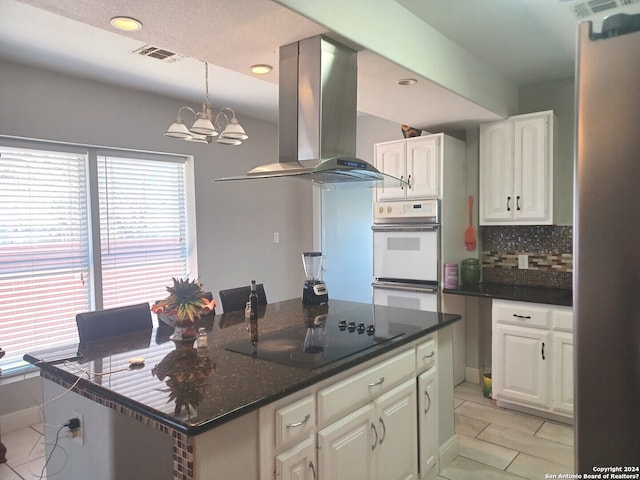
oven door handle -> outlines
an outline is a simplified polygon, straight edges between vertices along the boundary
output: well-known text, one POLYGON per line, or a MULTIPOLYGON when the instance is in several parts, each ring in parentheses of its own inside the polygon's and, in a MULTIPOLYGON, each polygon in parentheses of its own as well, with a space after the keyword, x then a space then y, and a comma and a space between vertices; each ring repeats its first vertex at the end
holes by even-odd
POLYGON ((428 232, 437 231, 440 226, 436 224, 432 225, 422 225, 420 226, 407 224, 409 225, 374 225, 371 227, 372 231, 377 232, 428 232))
POLYGON ((438 286, 431 287, 427 286, 412 286, 404 284, 384 283, 372 283, 372 288, 377 288, 389 290, 398 290, 410 292, 423 293, 438 293, 438 286))

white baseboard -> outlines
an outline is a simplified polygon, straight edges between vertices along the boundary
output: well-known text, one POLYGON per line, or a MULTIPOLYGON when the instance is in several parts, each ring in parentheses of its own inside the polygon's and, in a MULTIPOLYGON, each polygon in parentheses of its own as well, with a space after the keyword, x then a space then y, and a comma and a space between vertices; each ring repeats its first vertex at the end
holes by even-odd
POLYGON ((34 406, 29 408, 10 413, 0 416, 0 421, 1 429, 4 434, 37 424, 42 423, 39 406, 34 406))
POLYGON ((458 457, 459 453, 459 445, 458 438, 457 434, 455 434, 441 446, 439 454, 440 472, 445 468, 458 457))
POLYGON ((560 423, 571 425, 574 425, 574 418, 570 416, 567 416, 533 408, 523 406, 499 400, 496 400, 496 406, 526 414, 544 418, 560 423))
POLYGON ((480 383, 480 379, 481 377, 480 373, 480 369, 468 367, 465 367, 465 381, 478 384, 480 383))

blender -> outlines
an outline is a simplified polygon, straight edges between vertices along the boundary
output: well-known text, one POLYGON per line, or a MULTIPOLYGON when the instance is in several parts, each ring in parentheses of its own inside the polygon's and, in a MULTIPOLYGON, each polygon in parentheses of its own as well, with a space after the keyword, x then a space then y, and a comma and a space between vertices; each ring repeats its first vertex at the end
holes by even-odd
POLYGON ((322 273, 325 269, 325 257, 319 252, 304 252, 302 255, 303 263, 306 279, 304 283, 302 300, 303 304, 314 305, 322 305, 328 303, 328 292, 325 284, 322 280, 322 273))

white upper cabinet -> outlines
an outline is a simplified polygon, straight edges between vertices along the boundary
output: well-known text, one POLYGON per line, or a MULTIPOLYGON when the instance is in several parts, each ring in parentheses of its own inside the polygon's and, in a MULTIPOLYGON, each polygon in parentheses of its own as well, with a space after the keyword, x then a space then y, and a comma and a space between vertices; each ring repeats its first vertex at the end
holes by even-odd
POLYGON ((438 197, 440 193, 440 172, 441 156, 440 147, 442 134, 437 134, 378 144, 375 145, 375 166, 382 172, 403 180, 409 183, 408 187, 387 188, 383 187, 376 188, 376 201, 403 199, 410 199, 438 197))
POLYGON ((553 113, 549 111, 517 116, 501 121, 480 125, 480 194, 480 225, 502 225, 509 224, 532 225, 553 224, 553 113))

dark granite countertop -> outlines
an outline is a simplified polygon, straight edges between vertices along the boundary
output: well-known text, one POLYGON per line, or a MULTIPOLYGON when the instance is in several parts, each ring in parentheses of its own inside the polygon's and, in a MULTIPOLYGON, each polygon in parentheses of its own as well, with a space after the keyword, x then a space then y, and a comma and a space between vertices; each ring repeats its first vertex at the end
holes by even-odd
POLYGON ((206 348, 179 347, 169 340, 172 328, 161 327, 94 342, 84 346, 78 345, 27 354, 25 360, 38 366, 46 374, 70 384, 78 381, 78 386, 95 395, 114 401, 189 435, 199 434, 320 381, 407 344, 460 319, 459 315, 420 311, 335 300, 330 301, 328 307, 304 307, 299 298, 260 307, 259 334, 261 338, 280 330, 302 326, 317 313, 327 313, 326 326, 345 318, 370 324, 375 322, 376 332, 392 334, 390 340, 345 358, 314 369, 287 366, 227 350, 226 347, 244 341, 249 342, 243 311, 218 315, 207 325, 208 339, 206 348), (144 357, 145 365, 138 368, 128 368, 131 357, 144 357), (191 405, 190 411, 177 409, 177 403, 191 405), (60 359, 74 356, 78 350, 81 357, 66 361, 60 359))
POLYGON ((572 306, 572 290, 568 289, 538 287, 507 285, 486 283, 482 283, 475 286, 461 286, 456 289, 443 289, 443 293, 472 296, 528 302, 564 306, 572 306))

